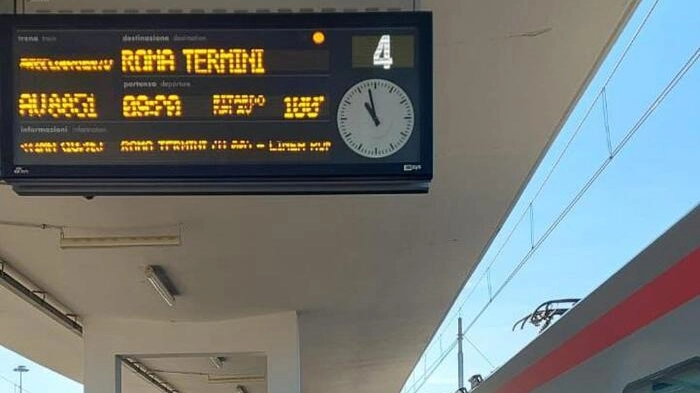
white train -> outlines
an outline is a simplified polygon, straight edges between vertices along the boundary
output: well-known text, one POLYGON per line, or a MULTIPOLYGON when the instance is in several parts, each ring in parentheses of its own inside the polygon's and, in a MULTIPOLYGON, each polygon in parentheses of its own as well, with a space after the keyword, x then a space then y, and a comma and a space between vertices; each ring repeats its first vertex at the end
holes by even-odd
POLYGON ((544 332, 506 364, 471 391, 479 393, 699 393, 700 388, 700 206, 692 211, 590 295, 579 303, 559 321, 544 332))

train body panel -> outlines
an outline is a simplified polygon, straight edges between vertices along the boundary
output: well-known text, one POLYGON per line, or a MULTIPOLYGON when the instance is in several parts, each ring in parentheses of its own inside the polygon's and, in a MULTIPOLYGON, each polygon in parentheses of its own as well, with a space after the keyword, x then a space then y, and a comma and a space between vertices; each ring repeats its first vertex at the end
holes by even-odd
POLYGON ((542 334, 479 386, 475 393, 579 393, 595 391, 596 393, 621 392, 630 383, 692 358, 700 356, 700 253, 700 208, 696 208, 681 220, 542 334))

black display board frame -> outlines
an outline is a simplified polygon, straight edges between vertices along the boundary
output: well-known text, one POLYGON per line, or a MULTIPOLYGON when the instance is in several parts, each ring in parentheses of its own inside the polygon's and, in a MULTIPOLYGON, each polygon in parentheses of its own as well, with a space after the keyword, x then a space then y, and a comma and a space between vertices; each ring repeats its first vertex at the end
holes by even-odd
POLYGON ((238 194, 411 193, 427 192, 433 172, 433 81, 432 14, 428 12, 368 12, 364 13, 265 14, 206 14, 28 15, 0 15, 0 145, 0 176, 20 194, 37 195, 91 195, 238 194), (17 67, 12 62, 13 45, 12 38, 15 29, 206 29, 232 28, 239 29, 292 28, 376 28, 411 27, 417 30, 416 45, 419 50, 416 64, 419 75, 420 115, 412 138, 420 138, 420 161, 411 164, 377 163, 356 165, 352 164, 293 164, 175 165, 46 165, 16 166, 13 157, 13 135, 16 100, 13 84, 13 73, 17 67))

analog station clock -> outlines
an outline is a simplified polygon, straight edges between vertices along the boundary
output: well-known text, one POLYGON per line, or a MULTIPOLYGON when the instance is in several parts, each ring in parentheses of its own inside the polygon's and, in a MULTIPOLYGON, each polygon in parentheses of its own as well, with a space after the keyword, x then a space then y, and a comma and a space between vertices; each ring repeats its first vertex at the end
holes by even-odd
POLYGON ((337 114, 337 124, 341 137, 350 149, 361 156, 373 159, 387 157, 399 151, 408 141, 413 131, 415 122, 415 115, 413 105, 409 97, 403 89, 394 83, 383 79, 369 79, 360 82, 350 88, 341 99, 337 114))

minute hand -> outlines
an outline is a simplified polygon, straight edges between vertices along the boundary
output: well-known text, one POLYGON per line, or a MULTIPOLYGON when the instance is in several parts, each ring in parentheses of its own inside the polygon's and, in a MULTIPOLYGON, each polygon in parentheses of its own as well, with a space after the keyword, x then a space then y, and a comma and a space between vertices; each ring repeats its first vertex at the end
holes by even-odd
POLYGON ((368 90, 370 101, 370 103, 365 102, 364 106, 370 115, 372 119, 375 124, 375 126, 379 126, 381 123, 377 116, 374 102, 372 92, 371 90, 368 90))

